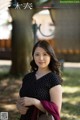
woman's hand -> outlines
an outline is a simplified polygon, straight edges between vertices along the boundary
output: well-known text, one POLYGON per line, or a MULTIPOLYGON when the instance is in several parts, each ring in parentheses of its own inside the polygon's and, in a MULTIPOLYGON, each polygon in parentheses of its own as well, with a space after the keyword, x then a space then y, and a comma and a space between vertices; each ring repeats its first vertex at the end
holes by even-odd
POLYGON ((28 106, 26 107, 33 105, 39 109, 40 110, 44 112, 46 112, 46 111, 43 107, 40 101, 41 100, 35 99, 37 98, 26 97, 22 97, 22 99, 21 97, 19 101, 22 106, 28 106))
POLYGON ((18 111, 19 109, 20 114, 26 114, 26 112, 27 112, 29 108, 21 105, 20 102, 19 98, 16 104, 18 111))
POLYGON ((34 98, 26 97, 23 97, 19 98, 19 103, 23 106, 29 106, 34 105, 34 101, 35 99, 34 98))

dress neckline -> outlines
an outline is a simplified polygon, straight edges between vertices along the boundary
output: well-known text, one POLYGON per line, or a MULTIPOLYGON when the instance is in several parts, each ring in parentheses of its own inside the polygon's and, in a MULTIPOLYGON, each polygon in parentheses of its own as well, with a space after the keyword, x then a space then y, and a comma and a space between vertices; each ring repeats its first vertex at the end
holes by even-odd
POLYGON ((49 72, 42 76, 38 78, 36 76, 36 72, 34 72, 34 74, 36 81, 37 81, 43 78, 52 73, 52 71, 49 72))

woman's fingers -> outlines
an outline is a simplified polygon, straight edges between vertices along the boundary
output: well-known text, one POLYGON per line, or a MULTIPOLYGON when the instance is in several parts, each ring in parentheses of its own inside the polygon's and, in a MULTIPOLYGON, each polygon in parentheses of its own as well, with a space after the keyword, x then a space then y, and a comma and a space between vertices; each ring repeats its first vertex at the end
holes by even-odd
POLYGON ((17 101, 20 105, 25 106, 29 106, 33 105, 34 99, 35 98, 27 97, 22 97, 17 100, 17 101))
POLYGON ((19 99, 19 103, 24 106, 29 106, 33 105, 33 98, 27 97, 23 97, 19 99))
POLYGON ((29 108, 27 107, 22 106, 22 105, 17 102, 17 104, 16 104, 18 111, 19 109, 20 114, 26 114, 26 113, 29 108))

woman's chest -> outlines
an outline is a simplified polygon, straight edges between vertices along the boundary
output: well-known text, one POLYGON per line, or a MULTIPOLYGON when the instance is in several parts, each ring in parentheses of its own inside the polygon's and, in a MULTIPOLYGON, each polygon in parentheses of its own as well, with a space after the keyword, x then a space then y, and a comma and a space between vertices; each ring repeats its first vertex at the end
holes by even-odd
POLYGON ((44 99, 42 100, 46 99, 49 99, 50 98, 49 93, 49 84, 47 80, 46 81, 42 80, 33 80, 32 82, 28 82, 23 86, 22 87, 20 91, 20 96, 23 96, 34 97, 38 99, 44 99))

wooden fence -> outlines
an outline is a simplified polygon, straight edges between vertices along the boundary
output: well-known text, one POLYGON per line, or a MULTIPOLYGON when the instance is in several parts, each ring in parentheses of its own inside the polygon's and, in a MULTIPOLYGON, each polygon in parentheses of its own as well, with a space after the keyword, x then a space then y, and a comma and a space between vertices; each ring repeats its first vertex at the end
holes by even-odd
POLYGON ((8 39, 0 39, 0 59, 11 59, 11 39, 6 40, 8 39))

